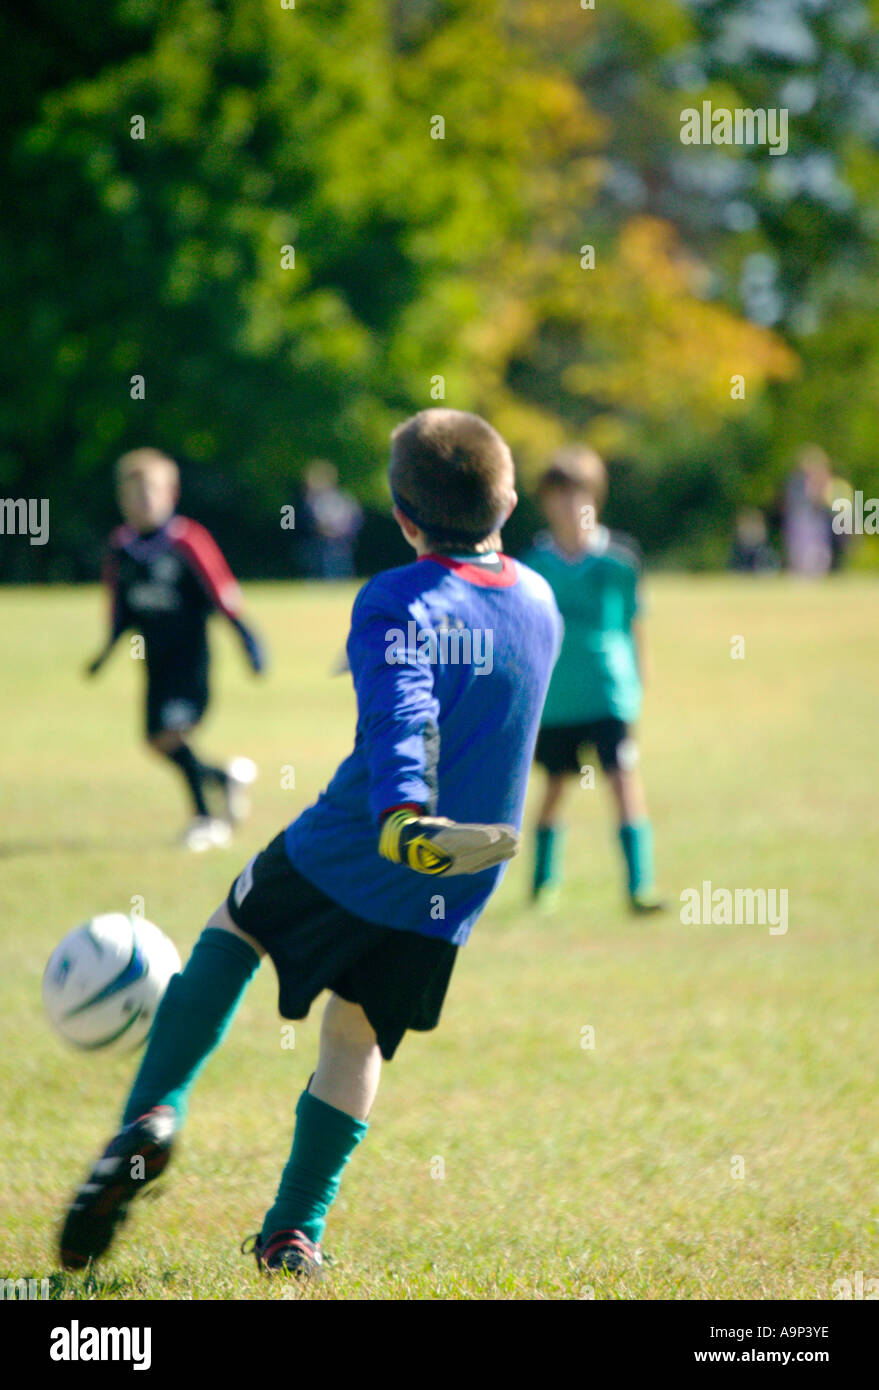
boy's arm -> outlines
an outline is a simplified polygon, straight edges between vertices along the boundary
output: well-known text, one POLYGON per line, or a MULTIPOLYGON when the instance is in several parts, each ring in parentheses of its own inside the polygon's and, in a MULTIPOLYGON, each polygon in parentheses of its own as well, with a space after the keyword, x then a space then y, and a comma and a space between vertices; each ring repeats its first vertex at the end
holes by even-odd
POLYGON ((198 523, 182 517, 175 517, 169 527, 176 548, 198 580, 214 607, 223 614, 239 634, 248 660, 255 674, 263 671, 266 663, 266 653, 263 645, 255 633, 241 618, 242 595, 241 590, 219 547, 207 530, 198 523))
POLYGON ((391 593, 384 595, 374 580, 357 596, 347 650, 358 702, 358 730, 363 743, 369 778, 368 806, 376 828, 379 855, 425 875, 475 873, 509 859, 518 849, 518 834, 509 826, 465 825, 432 815, 438 801, 437 770, 439 759, 439 706, 434 687, 434 666, 419 659, 410 639, 410 611, 391 593))
POLYGON ((643 589, 643 572, 640 551, 635 551, 635 560, 627 602, 627 614, 629 629, 634 648, 637 670, 642 686, 646 685, 650 678, 650 661, 648 645, 643 621, 646 607, 643 589))
POLYGON ((102 581, 110 593, 110 631, 105 645, 95 658, 85 668, 85 675, 94 677, 107 660, 120 636, 131 624, 131 617, 124 596, 119 587, 119 557, 116 549, 112 549, 106 554, 102 568, 102 581))
POLYGON ((642 686, 647 686, 651 676, 651 668, 649 648, 643 622, 640 616, 632 619, 630 627, 634 646, 638 672, 642 686))

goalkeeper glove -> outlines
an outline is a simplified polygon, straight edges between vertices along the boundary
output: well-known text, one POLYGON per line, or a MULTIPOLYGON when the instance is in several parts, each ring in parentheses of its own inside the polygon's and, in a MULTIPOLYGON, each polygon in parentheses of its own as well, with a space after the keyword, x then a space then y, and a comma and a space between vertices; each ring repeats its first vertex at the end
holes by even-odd
POLYGON ((514 827, 501 824, 459 823, 443 818, 417 816, 408 810, 391 811, 382 824, 378 849, 380 855, 394 863, 400 863, 419 873, 430 875, 457 875, 478 873, 513 857, 519 850, 519 836, 514 827))

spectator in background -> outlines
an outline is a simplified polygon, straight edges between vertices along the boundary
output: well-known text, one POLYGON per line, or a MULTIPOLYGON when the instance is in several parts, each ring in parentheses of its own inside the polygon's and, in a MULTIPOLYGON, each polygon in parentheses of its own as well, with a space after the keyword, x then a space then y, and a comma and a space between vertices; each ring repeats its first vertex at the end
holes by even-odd
POLYGON ((850 503, 854 502, 854 490, 849 482, 841 476, 829 477, 826 498, 827 514, 831 559, 830 568, 833 573, 841 569, 847 552, 852 540, 852 535, 845 531, 834 528, 833 522, 837 514, 834 504, 843 499, 850 503))
POLYGON ((787 566, 792 572, 807 576, 825 575, 831 567, 832 557, 829 494, 832 482, 828 456, 820 447, 810 444, 801 449, 785 490, 783 509, 783 534, 787 566))
POLYGON ((736 519, 735 536, 729 562, 730 569, 737 572, 756 573, 774 571, 779 568, 779 559, 767 538, 767 525, 764 515, 759 509, 748 507, 740 509, 736 519))
POLYGON ((354 549, 356 538, 363 524, 363 511, 354 497, 338 488, 338 473, 335 465, 326 460, 316 459, 307 467, 305 475, 305 492, 296 509, 296 532, 301 564, 306 575, 311 578, 328 579, 350 578, 355 574, 354 549))

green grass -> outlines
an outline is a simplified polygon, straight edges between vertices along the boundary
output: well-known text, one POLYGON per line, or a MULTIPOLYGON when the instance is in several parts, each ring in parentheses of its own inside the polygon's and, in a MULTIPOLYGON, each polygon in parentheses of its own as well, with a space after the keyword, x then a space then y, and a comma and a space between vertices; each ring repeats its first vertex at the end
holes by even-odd
MULTIPOLYGON (((384 1075, 369 1135, 348 1171, 326 1235, 335 1266, 322 1288, 266 1287, 237 1246, 260 1222, 287 1154, 295 1102, 314 1064, 320 1008, 296 1028, 296 1049, 283 1051, 272 967, 265 966, 193 1095, 188 1131, 159 1199, 140 1203, 113 1253, 88 1280, 53 1275, 53 1295, 64 1298, 829 1298, 835 1278, 879 1277, 876 1079, 876 580, 857 576, 819 585, 753 580, 664 578, 653 583, 650 625, 655 667, 641 737, 661 878, 674 907, 665 917, 634 921, 622 910, 620 876, 605 789, 571 791, 569 875, 558 916, 538 919, 526 907, 527 854, 516 862, 459 960, 439 1030, 409 1037, 384 1075), (706 878, 716 886, 788 888, 790 927, 784 937, 757 926, 682 926, 678 894, 706 878), (745 660, 731 660, 730 641, 743 635, 745 660), (595 1028, 595 1049, 580 1047, 583 1026, 595 1028), (734 1155, 744 1159, 744 1179, 731 1176, 734 1155)), ((206 752, 251 754, 262 766, 254 816, 232 850, 188 857, 172 844, 186 810, 175 776, 140 746, 140 670, 124 653, 91 685, 78 672, 99 641, 102 601, 89 589, 0 593, 5 649, 0 716, 5 734, 0 874, 5 960, 0 980, 2 1127, 1 1276, 41 1278, 55 1271, 54 1234, 62 1205, 116 1122, 132 1060, 72 1053, 46 1027, 39 986, 48 953, 70 927, 95 912, 128 908, 135 894, 185 955, 241 864, 313 798, 353 741, 354 704, 349 678, 328 675, 345 639, 352 589, 261 585, 249 591, 250 610, 271 641, 275 665, 264 683, 246 675, 231 636, 217 627, 214 708, 198 742, 206 752), (295 789, 282 790, 282 766, 295 767, 295 789)))

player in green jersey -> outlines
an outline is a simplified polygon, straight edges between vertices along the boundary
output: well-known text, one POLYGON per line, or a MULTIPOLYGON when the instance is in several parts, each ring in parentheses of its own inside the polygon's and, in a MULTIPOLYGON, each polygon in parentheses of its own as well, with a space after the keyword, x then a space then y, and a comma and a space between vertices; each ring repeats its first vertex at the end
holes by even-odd
POLYGON ((613 793, 629 903, 635 912, 650 912, 663 908, 654 881, 652 828, 648 816, 633 726, 640 715, 644 658, 640 621, 640 556, 636 543, 629 537, 609 532, 598 520, 607 492, 607 474, 601 458, 591 449, 574 447, 558 451, 539 480, 538 496, 549 526, 523 560, 550 583, 564 621, 564 639, 545 703, 535 756, 548 775, 536 828, 533 897, 544 906, 554 906, 562 879, 566 831, 560 820, 561 803, 572 776, 587 777, 582 760, 588 748, 594 748, 613 793))

